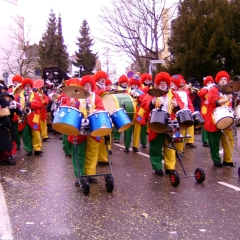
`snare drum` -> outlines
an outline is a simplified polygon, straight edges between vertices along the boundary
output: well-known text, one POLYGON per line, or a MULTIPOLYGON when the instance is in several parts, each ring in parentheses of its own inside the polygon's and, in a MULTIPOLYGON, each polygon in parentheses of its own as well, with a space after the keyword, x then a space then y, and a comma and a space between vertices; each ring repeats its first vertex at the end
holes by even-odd
POLYGON ((81 125, 83 117, 83 114, 77 109, 70 106, 62 106, 57 109, 52 126, 53 129, 63 134, 70 135, 78 135, 81 125))
POLYGON ((155 132, 160 133, 166 132, 168 124, 169 115, 166 111, 158 109, 154 109, 151 111, 151 115, 149 123, 149 128, 155 132))
POLYGON ((192 115, 194 122, 194 126, 197 128, 202 127, 200 126, 204 125, 205 121, 203 117, 199 111, 195 111, 192 115))
POLYGON ((213 114, 216 126, 218 129, 223 130, 228 128, 233 124, 234 120, 234 116, 233 111, 230 107, 226 106, 221 106, 223 107, 218 107, 214 110, 213 114))
POLYGON ((110 119, 109 113, 106 111, 98 111, 95 113, 93 113, 88 116, 90 132, 91 135, 95 137, 100 136, 104 136, 110 134, 112 131, 112 123, 110 119))
POLYGON ((192 115, 190 110, 188 109, 183 109, 176 112, 176 117, 178 121, 180 128, 185 129, 191 127, 194 123, 192 115))
POLYGON ((121 132, 131 127, 132 125, 132 123, 129 117, 126 112, 123 108, 118 108, 120 109, 115 110, 110 116, 115 127, 118 131, 119 132, 121 132))

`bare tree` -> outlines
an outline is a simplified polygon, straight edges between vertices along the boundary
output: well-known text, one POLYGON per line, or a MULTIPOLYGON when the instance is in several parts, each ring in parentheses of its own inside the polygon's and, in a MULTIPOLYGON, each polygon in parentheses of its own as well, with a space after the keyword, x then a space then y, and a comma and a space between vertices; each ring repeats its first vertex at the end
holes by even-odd
POLYGON ((25 41, 24 30, 24 19, 20 16, 16 17, 12 17, 13 23, 14 21, 14 26, 10 25, 9 29, 11 41, 8 48, 1 46, 0 47, 4 55, 0 58, 1 62, 5 65, 6 70, 14 75, 19 74, 24 77, 35 75, 36 61, 37 56, 35 51, 33 47, 28 44, 30 40, 28 37, 30 33, 31 27, 29 26, 26 37, 29 40, 25 41))
POLYGON ((102 13, 99 17, 104 28, 107 30, 106 33, 100 40, 105 43, 114 47, 115 51, 122 51, 127 55, 138 69, 142 72, 146 71, 150 60, 157 60, 166 47, 164 37, 167 28, 169 31, 169 22, 172 18, 177 8, 177 4, 173 4, 170 8, 166 6, 167 0, 134 0, 130 1, 126 0, 112 0, 110 7, 106 7, 102 8, 102 13), (169 18, 166 20, 166 15, 169 18))

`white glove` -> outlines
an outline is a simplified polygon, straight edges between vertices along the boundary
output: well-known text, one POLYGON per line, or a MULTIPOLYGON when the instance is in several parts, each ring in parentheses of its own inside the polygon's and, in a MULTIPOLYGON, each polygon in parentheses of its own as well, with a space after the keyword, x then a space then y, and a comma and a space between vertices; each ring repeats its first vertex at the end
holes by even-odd
POLYGON ((215 85, 214 83, 210 83, 207 87, 208 90, 215 85))
POLYGON ((17 107, 17 102, 16 101, 12 101, 10 104, 9 109, 16 109, 17 107))

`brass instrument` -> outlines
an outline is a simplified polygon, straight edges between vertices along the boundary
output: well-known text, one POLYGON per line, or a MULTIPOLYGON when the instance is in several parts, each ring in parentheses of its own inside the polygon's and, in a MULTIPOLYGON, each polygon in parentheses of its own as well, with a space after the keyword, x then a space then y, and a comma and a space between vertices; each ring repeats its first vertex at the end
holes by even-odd
POLYGON ((22 89, 22 84, 21 83, 19 84, 14 88, 13 89, 13 95, 16 96, 22 89))
POLYGON ((31 111, 30 107, 27 106, 29 102, 29 96, 26 94, 24 94, 25 98, 25 105, 23 109, 23 113, 21 117, 20 118, 19 122, 22 123, 24 122, 27 116, 28 115, 32 112, 31 111))
POLYGON ((198 92, 200 89, 197 88, 192 86, 191 84, 186 84, 184 85, 180 88, 184 88, 191 89, 189 90, 193 93, 194 92, 198 92))

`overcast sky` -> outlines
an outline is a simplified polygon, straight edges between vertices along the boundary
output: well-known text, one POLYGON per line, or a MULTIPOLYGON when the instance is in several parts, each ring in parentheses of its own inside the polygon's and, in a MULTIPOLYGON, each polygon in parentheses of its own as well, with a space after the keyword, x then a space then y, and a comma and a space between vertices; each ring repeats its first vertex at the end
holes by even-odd
MULTIPOLYGON (((111 0, 66 0, 68 1, 60 0, 43 0, 39 1, 31 0, 19 0, 19 14, 25 18, 25 23, 31 26, 30 35, 28 40, 30 40, 30 44, 37 43, 41 39, 42 35, 47 29, 47 23, 49 16, 50 10, 52 8, 57 18, 60 12, 62 20, 62 26, 64 41, 68 48, 69 54, 72 55, 77 50, 76 41, 76 37, 80 37, 79 29, 82 24, 82 20, 86 19, 89 25, 91 32, 92 36, 99 36, 101 33, 100 29, 101 25, 98 21, 98 16, 100 12, 102 7, 107 6, 111 0)), ((94 37, 95 43, 92 50, 96 52, 101 53, 102 49, 102 45, 94 37)), ((167 0, 168 5, 169 3, 176 0, 167 0)), ((30 27, 25 26, 26 30, 30 27)), ((119 64, 119 65, 123 67, 123 64, 119 64)))

